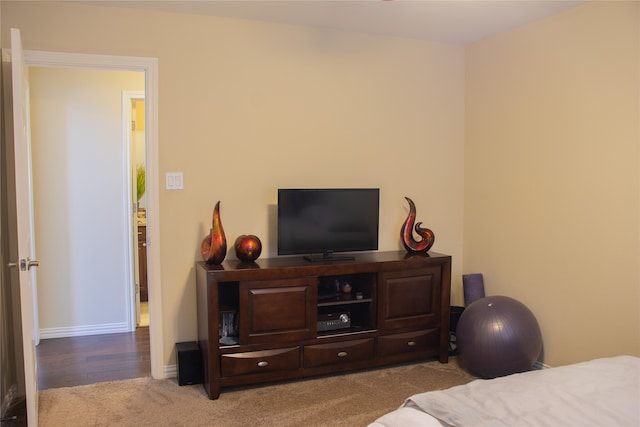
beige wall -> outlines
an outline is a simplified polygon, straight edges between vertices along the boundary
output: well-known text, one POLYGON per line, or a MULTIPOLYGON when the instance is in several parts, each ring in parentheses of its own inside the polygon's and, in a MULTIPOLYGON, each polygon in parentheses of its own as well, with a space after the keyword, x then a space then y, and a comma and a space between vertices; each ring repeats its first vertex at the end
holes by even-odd
POLYGON ((3 44, 11 25, 22 29, 25 49, 157 57, 159 61, 160 172, 184 171, 185 191, 160 192, 165 363, 173 362, 173 342, 195 338, 195 300, 193 266, 215 202, 221 200, 222 219, 229 240, 247 232, 261 236, 269 254, 274 254, 273 209, 278 186, 376 186, 381 188, 381 249, 399 249, 398 229, 407 212, 403 196, 412 197, 418 206, 418 217, 436 231, 436 251, 454 255, 453 303, 461 304, 460 274, 483 271, 487 294, 506 294, 521 300, 535 312, 543 330, 547 364, 556 365, 612 354, 627 353, 640 355, 639 283, 638 68, 638 3, 594 2, 466 48, 421 42, 219 18, 160 14, 89 6, 2 2, 3 44))
POLYGON ((462 256, 464 98, 464 48, 454 46, 238 20, 123 10, 105 7, 31 2, 2 2, 3 44, 10 27, 21 28, 24 49, 153 57, 159 58, 159 167, 162 180, 165 172, 184 172, 184 191, 161 191, 160 198, 162 288, 165 364, 174 363, 173 343, 196 339, 195 286, 194 263, 199 257, 199 243, 210 227, 211 210, 220 199, 222 221, 229 241, 241 234, 254 233, 264 241, 266 256, 275 254, 274 211, 278 187, 379 187, 381 191, 380 250, 400 250, 399 229, 409 210, 403 196, 410 196, 417 205, 419 219, 436 232, 435 251, 453 255, 454 297, 459 296, 462 256))
POLYGON ((466 88, 464 272, 484 272, 486 294, 512 296, 524 302, 536 314, 542 329, 546 364, 557 365, 618 354, 640 355, 639 148, 639 25, 638 2, 594 2, 470 46, 467 51, 466 88))

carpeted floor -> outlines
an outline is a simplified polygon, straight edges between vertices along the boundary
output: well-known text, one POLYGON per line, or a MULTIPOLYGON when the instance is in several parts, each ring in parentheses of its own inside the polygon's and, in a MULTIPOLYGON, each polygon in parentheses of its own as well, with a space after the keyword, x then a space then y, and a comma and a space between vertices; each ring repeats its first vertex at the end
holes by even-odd
POLYGON ((174 379, 158 380, 147 378, 101 383, 83 386, 44 390, 40 394, 39 419, 41 427, 66 426, 218 426, 222 427, 247 426, 365 426, 383 414, 397 408, 405 398, 420 392, 446 388, 468 382, 476 378, 460 368, 454 356, 447 365, 434 361, 404 365, 282 383, 223 389, 219 400, 208 400, 202 385, 179 387, 174 379))

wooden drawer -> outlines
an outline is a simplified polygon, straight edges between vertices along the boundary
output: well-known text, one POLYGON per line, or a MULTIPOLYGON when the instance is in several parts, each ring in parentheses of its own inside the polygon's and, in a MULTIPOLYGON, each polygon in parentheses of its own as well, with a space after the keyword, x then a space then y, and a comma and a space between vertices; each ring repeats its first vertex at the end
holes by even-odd
POLYGON ((306 346, 303 349, 304 355, 304 367, 314 367, 331 364, 345 363, 369 359, 373 358, 374 352, 374 338, 369 339, 365 339, 306 346))
POLYGON ((250 352, 223 354, 221 357, 221 369, 223 377, 251 374, 263 373, 286 370, 298 369, 300 365, 300 347, 287 348, 250 352))
POLYGON ((431 329, 391 335, 381 336, 378 339, 378 356, 386 356, 430 349, 437 349, 439 345, 440 333, 439 329, 431 329))

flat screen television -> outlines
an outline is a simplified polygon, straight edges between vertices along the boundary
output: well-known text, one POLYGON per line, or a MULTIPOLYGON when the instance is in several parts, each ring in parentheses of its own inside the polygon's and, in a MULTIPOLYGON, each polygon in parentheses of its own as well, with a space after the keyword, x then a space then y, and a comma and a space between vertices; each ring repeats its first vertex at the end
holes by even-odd
POLYGON ((303 255, 305 259, 312 262, 320 261, 353 260, 354 256, 334 254, 337 253, 378 250, 379 209, 379 189, 367 188, 317 188, 315 189, 278 189, 277 243, 279 255, 303 255))

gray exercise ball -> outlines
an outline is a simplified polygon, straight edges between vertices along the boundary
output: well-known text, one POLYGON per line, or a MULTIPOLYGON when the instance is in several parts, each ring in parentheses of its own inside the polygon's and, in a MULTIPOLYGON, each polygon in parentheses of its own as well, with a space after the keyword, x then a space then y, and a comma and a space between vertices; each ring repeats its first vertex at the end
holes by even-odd
POLYGON ((538 323, 532 312, 523 304, 512 298, 504 296, 489 296, 477 300, 466 307, 458 322, 456 335, 459 355, 460 360, 463 366, 473 373, 484 378, 494 378, 530 370, 538 358, 542 349, 542 337, 538 323))

